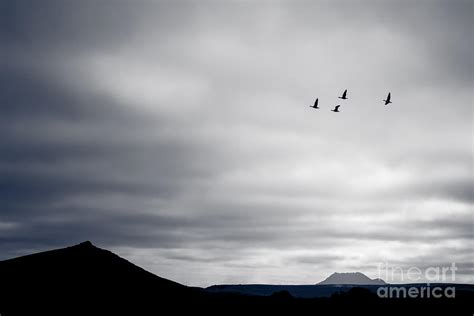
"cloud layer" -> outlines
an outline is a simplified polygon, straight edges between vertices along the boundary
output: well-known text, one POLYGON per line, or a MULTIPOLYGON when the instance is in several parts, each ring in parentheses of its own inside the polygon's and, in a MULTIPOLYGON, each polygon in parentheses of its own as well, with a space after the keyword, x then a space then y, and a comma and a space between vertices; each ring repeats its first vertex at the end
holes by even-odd
POLYGON ((217 283, 316 283, 334 271, 360 271, 377 278, 377 265, 384 261, 401 267, 458 264, 457 282, 473 282, 473 200, 472 125, 473 81, 472 1, 399 3, 389 1, 268 3, 232 2, 129 3, 97 2, 35 4, 17 1, 4 5, 5 18, 0 33, 0 102, 0 259, 89 240, 113 250, 157 274, 190 285, 206 286, 217 283), (381 101, 391 90, 394 104, 385 108, 381 101), (309 109, 316 96, 320 98, 321 111, 309 109), (342 113, 334 114, 328 110, 340 101, 342 113), (341 101, 336 98, 347 87, 349 100, 341 101))

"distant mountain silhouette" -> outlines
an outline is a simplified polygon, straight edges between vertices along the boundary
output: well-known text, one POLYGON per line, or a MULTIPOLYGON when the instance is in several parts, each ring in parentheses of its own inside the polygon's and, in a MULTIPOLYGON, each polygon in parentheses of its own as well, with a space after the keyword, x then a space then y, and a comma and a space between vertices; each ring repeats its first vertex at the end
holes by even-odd
POLYGON ((362 273, 361 272, 339 273, 336 272, 332 274, 322 282, 318 283, 318 285, 383 285, 387 283, 381 279, 371 279, 362 273))
POLYGON ((0 316, 33 315, 133 315, 204 314, 208 315, 247 314, 277 315, 330 314, 362 313, 366 315, 394 315, 422 312, 426 314, 441 313, 445 315, 472 314, 471 302, 474 298, 474 285, 456 285, 456 299, 405 299, 379 298, 375 293, 378 288, 384 285, 252 285, 218 285, 205 289, 189 287, 157 276, 108 251, 97 247, 87 241, 75 246, 29 255, 0 262, 0 316))

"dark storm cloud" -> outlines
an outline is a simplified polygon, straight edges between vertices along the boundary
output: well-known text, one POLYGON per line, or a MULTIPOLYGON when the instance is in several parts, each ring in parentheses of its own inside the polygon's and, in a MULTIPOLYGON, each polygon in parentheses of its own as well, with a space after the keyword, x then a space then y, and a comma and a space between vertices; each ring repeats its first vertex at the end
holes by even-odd
MULTIPOLYGON (((142 155, 149 151, 153 154, 163 149, 163 153, 153 157, 161 162, 161 168, 176 159, 180 150, 179 145, 144 141, 131 141, 126 138, 133 134, 127 132, 124 128, 137 129, 144 119, 137 121, 137 115, 107 101, 92 95, 86 96, 78 96, 56 83, 48 82, 48 78, 31 79, 11 69, 2 76, 2 98, 4 102, 1 121, 2 127, 0 170, 2 177, 0 182, 2 198, 6 201, 25 203, 37 203, 73 193, 125 192, 141 194, 152 191, 158 194, 160 186, 153 188, 141 183, 127 183, 126 179, 110 179, 118 175, 126 175, 127 159, 134 155, 142 155), (100 174, 100 165, 88 169, 98 168, 81 175, 81 166, 93 161, 114 164, 119 167, 111 177, 105 177, 100 174), (67 167, 68 163, 76 163, 76 168, 67 167)), ((166 169, 161 175, 166 175, 166 169)))
MULTIPOLYGON (((403 4, 392 2, 248 3, 97 2, 11 2, 1 3, 0 120, 0 259, 35 251, 68 245, 89 239, 99 245, 129 254, 140 263, 148 256, 157 263, 148 265, 154 272, 194 286, 223 281, 244 281, 241 271, 269 267, 268 274, 256 272, 248 281, 281 282, 281 270, 292 283, 307 282, 299 272, 313 265, 320 268, 318 279, 336 270, 374 265, 378 261, 399 257, 402 264, 423 263, 410 256, 417 247, 429 248, 430 263, 436 264, 435 240, 452 261, 469 262, 462 254, 472 243, 472 143, 471 110, 473 76, 470 1, 403 4), (302 108, 320 92, 324 106, 346 85, 351 87, 351 104, 336 120, 324 112, 311 116, 302 108), (395 90, 390 116, 370 104, 391 89, 395 90), (213 263, 220 263, 213 280, 204 279, 213 263), (203 274, 180 276, 179 271, 199 269, 203 274)), ((463 265, 464 278, 469 281, 468 268, 463 265)))
POLYGON ((131 3, 124 2, 118 3, 90 1, 84 1, 80 3, 59 1, 45 1, 41 4, 33 1, 4 1, 2 5, 2 27, 0 31, 3 45, 10 45, 15 49, 33 49, 40 53, 43 49, 53 53, 57 50, 81 50, 95 48, 109 49, 111 43, 129 36, 133 25, 143 12, 131 3))
POLYGON ((2 110, 2 123, 6 123, 15 119, 28 118, 34 113, 36 119, 41 119, 47 117, 51 118, 78 119, 83 118, 89 109, 68 104, 73 100, 62 91, 58 90, 59 86, 46 82, 37 74, 25 71, 9 65, 2 65, 2 72, 0 75, 0 81, 2 88, 2 99, 3 103, 2 110))

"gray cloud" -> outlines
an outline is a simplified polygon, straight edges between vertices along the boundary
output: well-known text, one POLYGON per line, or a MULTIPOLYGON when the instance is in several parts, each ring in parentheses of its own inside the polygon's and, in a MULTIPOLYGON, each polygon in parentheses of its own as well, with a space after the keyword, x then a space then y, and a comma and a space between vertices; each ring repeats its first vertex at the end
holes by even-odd
POLYGON ((377 262, 388 261, 407 266, 459 262, 463 268, 459 282, 473 282, 466 254, 472 247, 473 202, 472 125, 473 76, 470 1, 405 3, 391 2, 248 3, 132 2, 117 3, 89 1, 78 3, 51 2, 38 4, 28 2, 2 3, 1 55, 0 92, 2 103, 0 119, 0 259, 89 240, 121 254, 156 273, 190 285, 207 285, 224 282, 316 282, 333 272, 359 268, 374 278, 377 262), (349 88, 349 100, 338 117, 328 111, 344 88, 349 88), (388 90, 393 92, 394 104, 387 109, 380 104, 388 90), (308 106, 319 96, 323 110, 311 112, 308 106))

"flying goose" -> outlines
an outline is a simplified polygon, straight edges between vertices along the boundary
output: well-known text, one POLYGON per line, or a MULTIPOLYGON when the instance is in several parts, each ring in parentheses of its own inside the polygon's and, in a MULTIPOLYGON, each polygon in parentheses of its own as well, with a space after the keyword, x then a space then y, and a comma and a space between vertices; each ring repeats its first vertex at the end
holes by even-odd
POLYGON ((347 88, 343 93, 341 97, 338 97, 338 98, 346 100, 344 99, 347 99, 347 95, 346 97, 347 93, 347 88))
POLYGON ((313 106, 309 106, 315 109, 319 109, 318 104, 318 97, 315 101, 314 105, 313 106))
POLYGON ((339 109, 340 105, 338 105, 332 110, 331 111, 335 112, 339 112, 339 109))
POLYGON ((386 100, 382 100, 386 103, 384 104, 387 105, 393 102, 389 101, 391 100, 391 93, 389 92, 387 97, 386 100))

